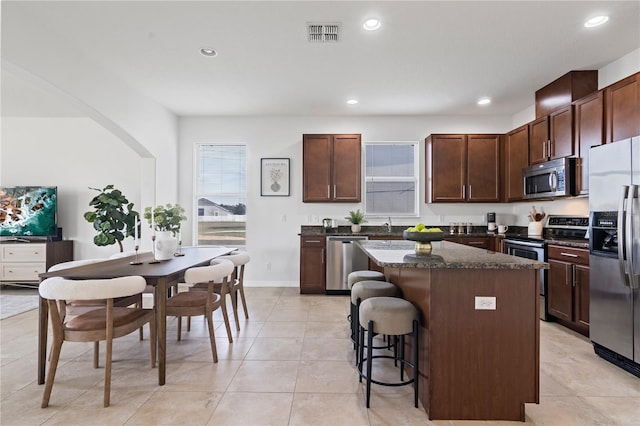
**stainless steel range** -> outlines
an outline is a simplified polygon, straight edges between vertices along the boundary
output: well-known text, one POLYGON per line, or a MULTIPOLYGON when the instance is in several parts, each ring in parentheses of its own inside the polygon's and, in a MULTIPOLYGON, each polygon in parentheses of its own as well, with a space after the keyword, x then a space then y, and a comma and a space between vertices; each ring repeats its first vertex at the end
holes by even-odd
MULTIPOLYGON (((553 216, 549 216, 547 225, 544 230, 543 237, 530 237, 525 234, 507 234, 503 242, 504 252, 511 255, 541 261, 547 261, 547 253, 546 246, 548 241, 577 240, 587 241, 588 235, 589 218, 581 216, 553 216)), ((547 280, 546 278, 547 270, 539 270, 540 294, 540 318, 546 321, 548 318, 547 307, 547 280)))

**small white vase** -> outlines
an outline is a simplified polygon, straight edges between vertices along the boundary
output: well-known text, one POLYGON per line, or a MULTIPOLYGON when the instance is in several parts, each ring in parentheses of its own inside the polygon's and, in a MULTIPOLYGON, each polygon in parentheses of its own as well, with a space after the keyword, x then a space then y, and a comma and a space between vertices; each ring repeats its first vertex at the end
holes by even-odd
POLYGON ((155 256, 157 260, 167 260, 172 258, 177 249, 178 245, 178 240, 174 236, 171 231, 156 231, 156 239, 155 243, 156 247, 156 251, 155 256))
POLYGON ((542 234, 543 227, 542 226, 542 222, 530 222, 528 226, 528 235, 531 236, 541 236, 542 234))
POLYGON ((352 233, 359 233, 361 230, 361 225, 359 224, 353 224, 352 223, 351 228, 352 233))

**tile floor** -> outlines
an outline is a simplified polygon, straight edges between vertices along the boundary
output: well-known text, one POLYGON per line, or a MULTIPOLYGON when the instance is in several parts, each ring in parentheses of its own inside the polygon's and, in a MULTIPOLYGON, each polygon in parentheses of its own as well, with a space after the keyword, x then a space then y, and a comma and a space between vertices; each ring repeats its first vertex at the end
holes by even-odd
MULTIPOLYGON (((115 341, 111 404, 107 409, 102 407, 103 369, 93 370, 91 344, 65 342, 49 408, 40 409, 43 387, 36 384, 37 311, 32 311, 1 321, 0 387, 1 391, 0 422, 3 426, 22 425, 377 425, 420 425, 523 424, 515 422, 429 421, 423 409, 413 408, 412 388, 373 388, 371 409, 364 408, 363 386, 358 384, 346 319, 349 300, 341 296, 300 296, 296 288, 246 288, 251 318, 241 320, 241 331, 234 334, 234 344, 228 344, 219 315, 216 322, 219 364, 212 363, 205 324, 202 318, 194 318, 191 333, 184 333, 182 342, 175 341, 176 319, 168 321, 168 360, 166 386, 157 386, 157 372, 148 367, 148 341, 140 342, 136 333, 115 341)), ((553 323, 542 322, 541 330, 541 403, 526 405, 526 424, 545 425, 640 425, 640 379, 596 357, 588 340, 553 323)))

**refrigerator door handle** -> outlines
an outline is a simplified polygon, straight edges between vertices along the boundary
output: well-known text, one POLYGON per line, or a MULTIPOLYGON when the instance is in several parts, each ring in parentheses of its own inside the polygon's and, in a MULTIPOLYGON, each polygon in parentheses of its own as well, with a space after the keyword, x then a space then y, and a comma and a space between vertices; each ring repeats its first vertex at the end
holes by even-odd
POLYGON ((640 277, 635 274, 634 261, 634 235, 635 233, 633 220, 637 212, 634 212, 634 205, 638 195, 638 185, 631 185, 628 190, 627 203, 625 238, 626 254, 626 258, 630 288, 635 289, 639 288, 640 277))
POLYGON ((625 252, 626 248, 626 227, 625 218, 629 216, 625 214, 625 201, 629 193, 629 186, 623 184, 622 188, 622 192, 619 203, 617 227, 618 243, 618 261, 620 273, 624 286, 630 287, 629 275, 627 275, 625 254, 629 254, 625 252))

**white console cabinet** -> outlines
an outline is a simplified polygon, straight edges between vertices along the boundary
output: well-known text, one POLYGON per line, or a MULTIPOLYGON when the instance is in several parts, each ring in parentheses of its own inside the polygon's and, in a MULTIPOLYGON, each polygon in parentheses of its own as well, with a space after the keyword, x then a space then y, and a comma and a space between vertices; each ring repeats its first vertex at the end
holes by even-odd
POLYGON ((40 281, 39 274, 46 272, 49 267, 55 264, 71 260, 73 259, 73 241, 53 241, 51 242, 36 242, 26 243, 0 242, 0 284, 8 284, 37 283, 40 281))

